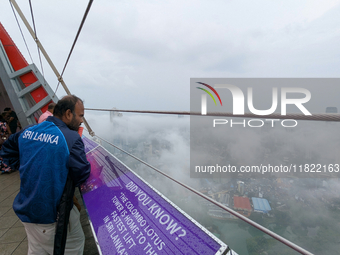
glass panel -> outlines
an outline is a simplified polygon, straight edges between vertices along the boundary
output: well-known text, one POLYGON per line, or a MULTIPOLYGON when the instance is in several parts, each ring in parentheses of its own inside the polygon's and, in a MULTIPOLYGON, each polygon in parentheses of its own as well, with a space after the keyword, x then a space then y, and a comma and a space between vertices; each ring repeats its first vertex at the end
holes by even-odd
MULTIPOLYGON (((340 248, 338 240, 340 233, 340 227, 338 223, 340 221, 339 182, 337 178, 275 178, 211 179, 189 178, 190 174, 189 169, 189 118, 185 116, 157 116, 124 114, 120 117, 113 117, 111 122, 108 114, 101 114, 99 123, 92 124, 90 116, 89 122, 98 135, 124 149, 184 183, 221 202, 228 204, 230 208, 234 209, 235 197, 242 197, 238 182, 242 180, 244 187, 244 196, 248 198, 251 205, 251 211, 243 210, 246 215, 250 213, 249 218, 303 248, 315 254, 336 254, 340 248), (254 202, 251 197, 260 198, 259 193, 268 201, 271 209, 268 213, 254 211, 254 202)), ((241 220, 233 217, 224 212, 204 199, 166 178, 160 174, 114 148, 109 144, 102 142, 103 146, 149 183, 209 230, 239 254, 288 254, 300 254, 287 246, 272 238, 241 220)), ((324 126, 333 126, 338 124, 322 122, 324 126)))
MULTIPOLYGON (((143 250, 148 254, 155 254, 153 253, 166 254, 172 253, 179 254, 215 254, 222 249, 226 251, 227 247, 217 240, 214 236, 210 235, 195 224, 172 204, 133 173, 123 164, 103 148, 99 146, 87 152, 87 158, 91 165, 91 174, 87 181, 81 186, 82 195, 94 229, 95 233, 103 254, 111 254, 113 249, 119 253, 126 254, 125 251, 136 254, 143 250)), ((84 139, 84 143, 88 145, 88 139, 84 139)))

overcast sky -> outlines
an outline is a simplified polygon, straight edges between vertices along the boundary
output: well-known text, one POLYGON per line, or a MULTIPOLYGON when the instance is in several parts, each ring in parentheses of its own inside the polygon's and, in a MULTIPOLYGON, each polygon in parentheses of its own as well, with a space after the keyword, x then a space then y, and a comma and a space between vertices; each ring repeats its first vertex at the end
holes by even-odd
MULTIPOLYGON (((267 0, 249 1, 225 1, 219 0, 211 1, 197 0, 175 1, 116 1, 102 0, 93 2, 93 4, 63 78, 72 92, 84 99, 86 107, 146 110, 189 110, 190 97, 189 92, 190 78, 201 77, 339 77, 340 49, 340 11, 339 0, 299 0, 271 1, 267 0)), ((34 14, 38 37, 57 67, 61 72, 88 3, 88 1, 68 1, 64 0, 52 1, 32 0, 34 14)), ((27 60, 31 62, 10 6, 9 1, 0 1, 0 20, 27 60)), ((20 22, 35 63, 40 68, 36 47, 33 40, 20 22)), ((53 90, 57 87, 57 80, 45 61, 43 62, 45 76, 53 90)), ((28 0, 16 0, 27 18, 31 22, 28 0)), ((60 97, 66 94, 60 86, 57 95, 60 97)))

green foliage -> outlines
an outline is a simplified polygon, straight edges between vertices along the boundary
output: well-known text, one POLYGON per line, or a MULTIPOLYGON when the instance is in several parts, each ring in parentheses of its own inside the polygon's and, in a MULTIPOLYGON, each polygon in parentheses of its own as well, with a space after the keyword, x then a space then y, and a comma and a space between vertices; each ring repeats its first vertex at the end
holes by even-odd
POLYGON ((289 213, 290 212, 287 212, 276 210, 274 213, 276 220, 276 224, 281 227, 285 227, 290 225, 291 217, 289 213))
POLYGON ((268 242, 266 238, 262 236, 255 236, 257 237, 247 239, 246 241, 249 254, 253 255, 260 254, 264 251, 268 250, 268 242))

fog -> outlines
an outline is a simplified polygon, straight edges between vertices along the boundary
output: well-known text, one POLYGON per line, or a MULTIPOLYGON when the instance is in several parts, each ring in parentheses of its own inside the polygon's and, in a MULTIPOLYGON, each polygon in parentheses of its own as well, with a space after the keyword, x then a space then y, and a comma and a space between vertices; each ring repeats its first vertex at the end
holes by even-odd
MULTIPOLYGON (((100 113, 96 115, 92 112, 86 114, 86 117, 92 128, 98 136, 110 142, 117 143, 116 145, 131 153, 175 178, 187 183, 196 183, 196 181, 191 180, 189 176, 190 153, 189 132, 189 117, 147 115, 129 114, 125 114, 121 117, 116 116, 110 119, 110 113, 100 113)), ((126 159, 125 155, 117 150, 112 150, 116 156, 126 159)), ((152 174, 155 170, 149 170, 149 166, 144 168, 144 165, 138 165, 138 169, 148 169, 152 174)), ((126 158, 129 160, 135 161, 134 159, 126 158)))
MULTIPOLYGON (((92 112, 86 111, 86 117, 92 128, 98 136, 113 143, 180 181, 201 191, 207 189, 215 192, 225 189, 238 180, 242 180, 245 184, 246 194, 249 198, 261 196, 269 201, 272 209, 268 215, 252 212, 250 218, 291 241, 316 254, 336 254, 339 248, 338 239, 340 235, 340 227, 338 223, 340 219, 340 187, 337 173, 333 173, 333 179, 326 175, 320 175, 303 172, 300 176, 294 175, 268 175, 252 176, 245 174, 235 177, 229 177, 222 174, 208 176, 208 178, 190 178, 190 155, 192 164, 195 159, 204 164, 220 162, 220 164, 245 165, 263 164, 284 165, 295 164, 299 165, 310 164, 339 164, 339 140, 336 134, 339 127, 338 123, 324 122, 298 121, 298 127, 288 129, 277 125, 273 128, 241 128, 219 127, 221 133, 206 132, 206 137, 200 129, 194 129, 188 117, 156 115, 123 114, 123 116, 116 116, 110 119, 110 113, 92 112), (196 130, 200 135, 196 142, 192 139, 196 130)), ((199 198, 156 172, 102 141, 102 145, 140 176, 206 227, 220 235, 220 239, 240 254, 258 254, 250 243, 254 240, 269 253, 281 250, 281 254, 295 254, 275 241, 270 245, 257 240, 262 234, 238 220, 230 220, 224 221, 213 219, 207 214, 210 207, 199 198), (244 232, 235 236, 233 231, 244 232)), ((198 123, 209 122, 208 118, 199 117, 198 123)), ((240 196, 235 188, 229 194, 240 196)))

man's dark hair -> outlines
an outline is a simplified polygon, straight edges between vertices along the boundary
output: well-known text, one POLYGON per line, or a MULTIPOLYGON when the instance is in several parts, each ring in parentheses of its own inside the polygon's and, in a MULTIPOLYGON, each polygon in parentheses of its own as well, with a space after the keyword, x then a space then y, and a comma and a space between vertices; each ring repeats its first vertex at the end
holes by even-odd
POLYGON ((48 106, 48 110, 53 110, 55 108, 56 104, 54 103, 50 103, 48 106))
POLYGON ((6 107, 4 110, 4 112, 10 111, 12 109, 10 107, 6 107))
POLYGON ((66 95, 68 96, 64 96, 61 100, 60 99, 54 108, 54 110, 53 115, 57 117, 62 118, 62 117, 69 108, 73 114, 75 114, 74 112, 76 103, 79 101, 82 103, 84 102, 81 99, 74 95, 66 95))

